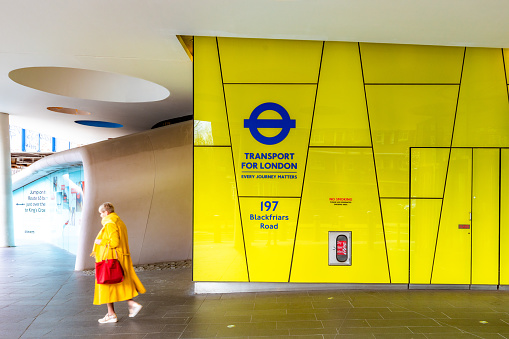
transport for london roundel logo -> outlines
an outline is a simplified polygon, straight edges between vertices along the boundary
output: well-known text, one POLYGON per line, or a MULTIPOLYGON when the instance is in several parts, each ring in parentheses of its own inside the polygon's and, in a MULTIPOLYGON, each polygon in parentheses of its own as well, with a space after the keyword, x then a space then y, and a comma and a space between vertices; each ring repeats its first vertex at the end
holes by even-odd
POLYGON ((296 127, 296 119, 291 119, 289 114, 284 107, 278 104, 269 102, 258 105, 252 112, 249 118, 244 120, 244 128, 248 128, 254 139, 263 144, 268 145, 273 145, 281 142, 287 137, 291 129, 296 127), (281 130, 278 134, 272 137, 263 136, 258 130, 262 128, 280 128, 281 130), (258 119, 260 114, 269 110, 277 112, 281 117, 281 119, 258 119))

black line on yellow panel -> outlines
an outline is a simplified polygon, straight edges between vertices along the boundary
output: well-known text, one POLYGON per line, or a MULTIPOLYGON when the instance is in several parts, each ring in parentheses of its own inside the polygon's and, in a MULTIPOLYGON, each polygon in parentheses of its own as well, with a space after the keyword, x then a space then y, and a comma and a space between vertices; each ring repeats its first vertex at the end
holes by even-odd
POLYGON ((225 85, 317 85, 317 83, 275 83, 263 83, 255 82, 251 83, 235 82, 231 82, 227 83, 222 83, 225 85))
POLYGON ((473 249, 472 244, 473 246, 473 233, 474 229, 473 218, 473 205, 474 183, 474 150, 472 147, 471 156, 471 192, 470 219, 470 237, 471 241, 470 252, 470 284, 472 284, 473 272, 473 265, 472 263, 473 259, 472 255, 473 249))
POLYGON ((267 199, 284 198, 286 199, 291 198, 296 199, 301 197, 291 196, 257 196, 240 196, 238 197, 247 198, 254 198, 267 199))
POLYGON ((412 202, 411 192, 412 178, 411 174, 412 170, 412 147, 410 147, 409 150, 409 181, 408 208, 408 213, 409 211, 408 220, 408 282, 410 285, 411 281, 411 269, 410 265, 411 261, 411 243, 410 239, 411 227, 411 211, 412 205, 411 200, 412 202))
MULTIPOLYGON (((409 195, 411 199, 443 199, 439 197, 414 197, 410 195, 409 195)), ((403 196, 405 197, 380 197, 380 199, 408 199, 408 196, 403 196)), ((411 177, 410 178, 411 180, 411 177)))
POLYGON ((417 199, 415 200, 424 199, 428 200, 432 199, 436 199, 439 200, 443 198, 437 197, 409 197, 412 199, 417 199))
POLYGON ((232 146, 226 145, 195 145, 194 147, 202 148, 213 147, 217 148, 220 147, 230 148, 232 146))
POLYGON ((435 261, 437 247, 439 234, 441 220, 443 207, 444 203, 446 186, 447 186, 448 173, 450 165, 450 162, 452 150, 450 147, 446 171, 444 184, 444 188, 442 198, 439 217, 436 236, 435 245, 431 270, 430 279, 430 283, 431 285, 433 273, 435 261))
POLYGON ((237 196, 239 213, 241 229, 245 256, 248 281, 250 281, 249 268, 248 263, 247 252, 245 242, 245 237, 243 228, 242 213, 240 203, 240 199, 238 191, 238 185, 236 173, 235 168, 235 161, 233 153, 233 146, 231 140, 231 135, 229 122, 228 109, 226 101, 226 97, 223 79, 221 60, 219 49, 218 39, 216 36, 216 43, 218 54, 219 65, 223 90, 223 94, 225 106, 226 116, 231 148, 230 147, 231 152, 233 169, 235 184, 236 192, 237 196))
POLYGON ((440 85, 440 86, 444 85, 446 86, 455 85, 459 85, 459 83, 365 83, 366 86, 415 86, 413 85, 420 86, 429 86, 427 85, 435 86, 440 85))
POLYGON ((466 52, 467 50, 465 46, 464 51, 464 53, 462 62, 462 66, 460 76, 460 83, 458 89, 458 94, 457 99, 454 116, 453 125, 452 130, 450 147, 453 147, 453 142, 454 136, 455 126, 457 115, 459 102, 461 89, 461 85, 464 68, 465 60, 466 56, 466 52))
POLYGON ((290 265, 289 275, 288 282, 290 282, 294 256, 299 222, 300 216, 300 212, 302 203, 303 191, 308 160, 309 154, 309 148, 311 137, 313 124, 316 105, 318 89, 323 57, 325 42, 322 42, 322 48, 319 67, 317 80, 316 87, 315 96, 312 115, 309 134, 308 145, 305 164, 304 168, 302 185, 301 190, 298 212, 296 223, 296 227, 292 252, 292 255, 290 265))
POLYGON ((504 49, 502 48, 501 50, 502 54, 502 58, 504 70, 505 81, 506 85, 506 90, 508 97, 508 101, 509 99, 509 88, 508 83, 507 72, 505 62, 504 49))
POLYGON ((345 148, 349 148, 347 149, 356 148, 369 148, 367 149, 373 148, 370 146, 309 146, 309 148, 328 148, 326 149, 335 148, 340 148, 338 149, 345 148))
POLYGON ((498 212, 499 216, 498 224, 499 222, 498 245, 498 285, 500 286, 501 282, 500 281, 500 272, 501 266, 500 268, 501 262, 500 252, 501 246, 501 236, 500 238, 501 230, 501 218, 502 208, 501 204, 502 176, 502 150, 500 147, 499 152, 499 214, 498 212))
MULTIPOLYGON (((451 136, 451 140, 446 172, 445 180, 444 185, 443 198, 441 204, 437 232, 433 257, 430 279, 430 284, 431 284, 433 273, 435 261, 439 235, 441 219, 443 208, 445 197, 445 192, 447 184, 448 174, 450 163, 452 153, 453 145, 454 132, 457 114, 460 95, 462 79, 465 61, 466 53, 466 46, 464 49, 464 53, 462 62, 462 66, 460 76, 460 81, 458 89, 458 94, 457 99, 454 116, 452 131, 451 136)), ((454 147, 457 148, 462 148, 460 147, 454 147)))
MULTIPOLYGON (((192 170, 192 215, 191 214, 192 222, 192 244, 191 248, 192 254, 192 258, 195 258, 194 249, 195 240, 194 238, 195 230, 194 225, 195 217, 194 219, 195 205, 194 203, 195 201, 194 189, 195 185, 195 140, 194 125, 195 127, 194 110, 193 113, 193 142, 192 161, 193 165, 192 170)), ((193 81, 192 92, 193 107, 195 107, 195 90, 194 92, 195 67, 196 63, 193 61, 192 72, 192 77, 193 81)), ((192 262, 191 276, 191 280, 194 281, 194 262, 192 262)), ((193 50, 194 52, 194 38, 192 41, 193 50)))
POLYGON ((391 276, 389 259, 387 245, 382 208, 381 204, 381 200, 378 180, 375 155, 373 144, 372 134, 370 122, 369 111, 366 89, 366 84, 364 76, 362 58, 361 52, 360 43, 358 43, 359 58, 364 91, 365 97, 366 110, 369 130, 370 134, 370 138, 372 149, 373 163, 379 201, 379 207, 382 225, 383 234, 384 238, 384 243, 386 254, 387 265, 389 277, 389 283, 391 283, 391 276))

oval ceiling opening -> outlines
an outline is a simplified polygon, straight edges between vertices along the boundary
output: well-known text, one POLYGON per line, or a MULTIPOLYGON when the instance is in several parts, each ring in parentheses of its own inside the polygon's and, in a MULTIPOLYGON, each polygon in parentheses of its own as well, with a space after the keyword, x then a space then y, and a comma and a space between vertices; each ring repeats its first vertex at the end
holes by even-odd
POLYGON ((165 87, 146 80, 120 74, 98 71, 84 69, 60 67, 29 67, 14 70, 9 73, 9 78, 15 82, 21 85, 45 92, 69 97, 102 101, 127 103, 159 101, 168 97, 170 93, 165 87))
POLYGON ((75 115, 89 115, 92 113, 85 111, 81 110, 72 108, 58 107, 47 107, 48 110, 59 113, 75 115))
POLYGON ((78 120, 74 122, 81 125, 82 125, 94 127, 109 128, 119 128, 123 127, 123 125, 116 123, 108 122, 104 121, 86 120, 78 120))

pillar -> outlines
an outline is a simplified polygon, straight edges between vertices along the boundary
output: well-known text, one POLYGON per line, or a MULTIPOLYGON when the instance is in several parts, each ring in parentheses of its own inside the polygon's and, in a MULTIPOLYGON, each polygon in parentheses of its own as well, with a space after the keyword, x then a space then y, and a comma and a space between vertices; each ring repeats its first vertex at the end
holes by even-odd
POLYGON ((0 247, 7 247, 14 246, 13 208, 12 182, 11 175, 11 162, 10 143, 9 120, 9 115, 5 113, 0 113, 0 247))

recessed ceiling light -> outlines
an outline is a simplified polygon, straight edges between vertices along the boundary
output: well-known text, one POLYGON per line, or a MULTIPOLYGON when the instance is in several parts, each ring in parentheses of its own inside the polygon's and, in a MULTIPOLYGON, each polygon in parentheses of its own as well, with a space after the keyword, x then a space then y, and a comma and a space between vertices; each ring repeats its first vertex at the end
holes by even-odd
POLYGON ((110 128, 119 128, 123 127, 123 125, 116 123, 108 122, 104 121, 84 120, 76 120, 75 123, 87 126, 95 127, 110 128))
POLYGON ((72 108, 58 107, 47 107, 47 109, 54 112, 67 114, 76 115, 89 115, 92 113, 85 111, 81 110, 72 108))

